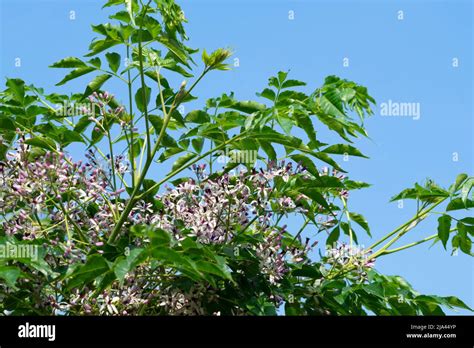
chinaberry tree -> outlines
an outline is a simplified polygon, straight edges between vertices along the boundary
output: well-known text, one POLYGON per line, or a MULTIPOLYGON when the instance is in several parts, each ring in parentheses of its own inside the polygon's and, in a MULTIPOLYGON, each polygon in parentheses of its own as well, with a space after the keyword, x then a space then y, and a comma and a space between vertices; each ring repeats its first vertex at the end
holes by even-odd
POLYGON ((109 0, 103 7, 118 8, 108 23, 91 26, 98 38, 93 40, 84 58, 67 57, 51 65, 53 69, 70 69, 58 86, 80 77, 92 76, 84 90, 71 94, 50 93, 16 78, 7 79, 5 90, 0 95, 0 242, 11 250, 27 246, 38 251, 36 259, 5 251, 0 259, 0 309, 3 314, 77 315, 82 314, 121 315, 173 315, 177 314, 270 315, 283 311, 288 315, 423 315, 442 314, 444 308, 470 308, 457 298, 418 294, 402 277, 379 274, 373 265, 381 257, 431 241, 470 255, 474 218, 460 216, 461 212, 473 207, 472 189, 474 178, 461 173, 447 190, 430 181, 405 190, 391 200, 412 199, 418 202, 414 217, 365 248, 358 244, 357 234, 371 232, 365 217, 349 209, 350 192, 370 185, 349 178, 335 158, 339 155, 366 157, 353 145, 356 138, 368 136, 363 124, 374 102, 364 86, 332 75, 310 94, 301 91, 306 84, 280 72, 268 80, 257 101, 239 101, 231 92, 200 102, 201 108, 183 114, 181 106, 195 100, 200 81, 229 68, 230 51, 222 48, 209 53, 188 47, 184 24, 186 20, 180 7, 171 0, 109 0), (427 218, 438 218, 438 230, 416 242, 396 247, 392 246, 427 218), (124 84, 128 93, 123 101, 104 89, 112 78, 124 84), (321 126, 333 131, 335 142, 329 144, 317 134, 321 126), (84 149, 85 163, 71 158, 71 148, 84 149), (184 78, 183 84, 173 87, 170 76, 184 78))

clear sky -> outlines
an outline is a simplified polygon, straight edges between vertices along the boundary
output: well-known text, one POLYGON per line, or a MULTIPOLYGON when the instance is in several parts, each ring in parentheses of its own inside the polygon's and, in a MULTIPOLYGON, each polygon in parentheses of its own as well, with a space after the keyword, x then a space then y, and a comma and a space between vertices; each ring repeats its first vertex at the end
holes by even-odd
MULTIPOLYGON (((362 213, 368 220, 375 237, 380 237, 409 219, 415 211, 414 205, 407 202, 403 208, 388 202, 390 197, 414 183, 430 177, 443 186, 450 186, 459 172, 474 174, 473 70, 472 65, 473 6, 471 0, 421 1, 256 0, 182 0, 181 4, 189 21, 187 31, 191 39, 190 46, 210 50, 220 47, 232 47, 240 65, 231 72, 215 72, 194 92, 202 98, 194 106, 199 107, 205 98, 218 96, 222 92, 234 91, 239 99, 256 98, 255 94, 264 88, 268 78, 280 70, 291 70, 290 77, 308 82, 307 92, 321 85, 325 76, 334 74, 365 85, 376 100, 375 115, 365 123, 371 139, 360 140, 356 144, 370 159, 351 159, 347 163, 341 162, 352 178, 374 184, 371 188, 351 194, 349 205, 352 211, 362 213), (385 117, 381 115, 381 104, 389 103, 416 103, 420 109, 419 117, 385 117)), ((90 25, 105 22, 108 11, 100 11, 102 0, 0 0, 1 7, 0 58, 1 76, 20 77, 51 92, 82 92, 90 77, 81 78, 59 88, 54 86, 67 71, 47 68, 51 63, 67 56, 80 56, 86 52, 89 42, 96 34, 91 32, 90 25), (21 67, 15 67, 15 58, 21 58, 21 67), (75 20, 69 19, 74 10, 75 20)), ((383 257, 377 263, 377 269, 384 273, 402 275, 421 293, 458 296, 470 306, 474 306, 473 260, 465 255, 451 256, 438 244, 429 249, 428 243, 399 253, 383 257)), ((433 216, 414 230, 404 241, 410 242, 435 233, 437 216, 433 216)), ((117 82, 110 82, 105 86, 122 101, 126 100, 125 88, 117 82)), ((319 128, 323 142, 336 141, 336 137, 319 128)), ((371 244, 368 238, 360 238, 362 243, 371 244)))

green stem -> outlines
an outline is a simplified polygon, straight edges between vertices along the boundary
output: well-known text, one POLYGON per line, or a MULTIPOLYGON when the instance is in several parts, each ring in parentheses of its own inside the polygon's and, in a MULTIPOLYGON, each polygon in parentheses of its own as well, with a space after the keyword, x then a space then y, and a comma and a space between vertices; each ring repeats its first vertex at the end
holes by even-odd
POLYGON ((447 199, 449 197, 446 197, 436 203, 426 210, 420 213, 417 212, 417 213, 414 217, 391 232, 378 241, 371 245, 368 249, 374 249, 374 248, 382 243, 389 238, 397 233, 401 230, 415 222, 416 220, 420 220, 420 221, 425 218, 427 214, 437 206, 447 199))
POLYGON ((141 173, 133 190, 129 200, 116 225, 110 236, 108 241, 110 244, 114 242, 121 228, 128 216, 135 202, 138 191, 141 186, 150 167, 153 161, 153 158, 159 148, 162 139, 164 134, 163 130, 167 127, 170 118, 170 114, 166 114, 164 121, 162 131, 150 155, 146 158, 145 164, 141 173))
MULTIPOLYGON (((405 234, 412 229, 421 221, 427 217, 431 210, 446 200, 449 197, 446 197, 435 203, 430 207, 423 211, 419 212, 410 220, 394 230, 380 240, 375 243, 368 248, 369 250, 379 245, 392 236, 398 233, 398 235, 391 240, 380 249, 376 253, 372 254, 370 258, 376 258, 387 253, 387 249, 398 240, 405 234)), ((391 253, 422 243, 420 240, 420 243, 416 242, 400 248, 393 249, 389 252, 391 253)), ((354 267, 351 261, 340 271, 348 272, 354 267)), ((339 273, 330 278, 333 278, 341 274, 339 273)), ((436 237, 430 236, 431 238, 431 239, 436 237)))
MULTIPOLYGON (((421 244, 436 238, 437 236, 438 238, 438 234, 434 234, 432 235, 427 237, 423 239, 397 248, 385 250, 384 252, 379 255, 378 256, 378 257, 389 254, 393 253, 410 248, 417 245, 421 244)), ((450 230, 450 233, 456 231, 457 229, 455 228, 450 230)))
POLYGON ((115 172, 115 162, 114 157, 113 146, 111 138, 110 130, 108 128, 107 133, 108 140, 110 152, 110 161, 112 173, 112 180, 115 192, 117 189, 116 177, 115 172))
MULTIPOLYGON (((149 129, 150 128, 149 123, 148 111, 147 104, 147 87, 145 83, 144 73, 143 60, 143 54, 142 50, 141 37, 142 28, 140 25, 139 36, 138 46, 139 62, 139 68, 142 90, 142 99, 144 111, 145 119, 145 123, 147 142, 148 143, 147 148, 147 158, 151 158, 152 154, 151 147, 151 141, 150 137, 151 137, 149 129)), ((145 13, 143 16, 147 13, 145 9, 145 13)))
MULTIPOLYGON (((397 241, 404 235, 409 231, 415 227, 421 221, 427 217, 431 210, 432 210, 438 205, 442 203, 446 198, 444 198, 438 202, 434 204, 429 208, 419 214, 419 216, 416 216, 409 221, 402 229, 399 229, 398 235, 391 240, 380 249, 372 255, 372 258, 375 258, 382 254, 392 245, 397 241)), ((393 235, 393 231, 392 233, 388 235, 393 235)), ((388 238, 384 238, 385 240, 388 238)), ((368 248, 371 249, 373 248, 368 248)))
POLYGON ((166 129, 170 120, 172 114, 175 108, 179 106, 180 102, 188 95, 204 76, 208 71, 206 68, 199 77, 193 84, 187 92, 180 91, 177 96, 178 96, 180 92, 183 92, 182 97, 176 104, 176 97, 174 102, 171 106, 169 112, 164 115, 164 119, 162 129, 161 129, 157 140, 153 148, 149 157, 147 158, 144 166, 140 176, 133 190, 129 200, 124 210, 121 214, 119 219, 112 232, 108 240, 109 245, 110 244, 114 243, 118 235, 121 228, 125 222, 137 199, 138 190, 139 190, 153 161, 153 159, 160 147, 161 142, 165 134, 166 129))
POLYGON ((167 114, 166 113, 166 104, 164 99, 163 92, 160 79, 161 73, 160 74, 161 68, 160 70, 157 66, 155 69, 155 70, 157 78, 157 81, 159 89, 159 93, 162 109, 163 115, 167 114))
MULTIPOLYGON (((128 83, 129 105, 130 125, 130 129, 131 145, 130 152, 129 156, 132 169, 131 177, 132 181, 132 189, 135 185, 135 168, 134 145, 134 130, 133 132, 134 127, 133 106, 133 100, 132 93, 133 95, 130 70, 127 71, 128 83)), ((127 61, 130 65, 130 49, 127 44, 127 61)))
POLYGON ((343 197, 341 197, 342 203, 343 201, 344 212, 347 218, 349 227, 350 246, 352 249, 353 241, 353 232, 351 226, 351 220, 347 206, 347 202, 345 198, 343 197))

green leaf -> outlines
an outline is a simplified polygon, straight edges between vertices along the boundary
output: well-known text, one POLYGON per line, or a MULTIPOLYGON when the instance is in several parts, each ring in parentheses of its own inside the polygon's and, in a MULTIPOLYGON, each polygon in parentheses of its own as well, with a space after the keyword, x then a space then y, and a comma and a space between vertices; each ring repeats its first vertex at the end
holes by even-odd
POLYGON ((182 127, 186 127, 186 124, 184 119, 180 111, 175 109, 171 114, 172 119, 177 122, 178 125, 182 127))
POLYGON ((107 60, 110 68, 112 71, 116 73, 120 67, 121 57, 118 53, 112 52, 110 52, 105 54, 107 60))
POLYGON ((323 195, 319 192, 317 188, 313 187, 302 187, 301 189, 300 187, 300 192, 304 194, 313 200, 313 202, 319 203, 322 206, 327 209, 329 209, 330 208, 326 200, 323 195))
POLYGON ((286 88, 302 86, 306 86, 306 83, 301 81, 295 80, 290 79, 290 80, 285 80, 281 86, 282 89, 286 88))
POLYGON ((417 193, 416 189, 410 188, 406 189, 405 189, 396 195, 395 195, 390 199, 390 203, 391 202, 402 199, 416 199, 417 197, 417 193))
MULTIPOLYGON (((285 106, 290 105, 294 107, 297 101, 301 102, 305 101, 308 97, 305 93, 299 92, 292 90, 287 90, 282 92, 281 92, 278 97, 277 105, 281 106, 285 106)), ((295 106, 299 107, 298 105, 295 106)))
POLYGON ((205 112, 201 110, 193 110, 187 114, 185 118, 185 122, 200 124, 206 123, 210 121, 210 115, 205 112))
POLYGON ((469 193, 474 185, 474 178, 470 178, 466 180, 462 186, 461 191, 461 198, 464 204, 465 204, 466 206, 469 193))
POLYGON ((314 148, 318 148, 320 145, 316 138, 316 133, 312 120, 308 115, 303 113, 295 112, 293 115, 294 118, 297 126, 305 131, 308 136, 310 143, 308 144, 312 149, 314 148))
POLYGON ((171 52, 177 57, 180 62, 188 67, 189 67, 188 60, 189 56, 187 52, 182 48, 180 43, 172 38, 162 35, 157 38, 157 41, 164 45, 171 52))
POLYGON ((257 139, 257 141, 267 155, 270 161, 271 160, 276 160, 277 156, 277 154, 274 148, 271 144, 270 142, 264 141, 257 139))
POLYGON ((344 182, 344 186, 345 186, 347 190, 352 190, 366 188, 371 186, 371 184, 359 181, 345 180, 344 182))
POLYGON ((449 192, 441 188, 434 183, 429 179, 426 184, 422 186, 416 182, 414 188, 405 189, 397 195, 391 198, 392 202, 396 200, 405 199, 416 199, 425 202, 433 203, 438 202, 440 198, 444 198, 449 196, 449 192))
POLYGON ((265 88, 261 93, 257 93, 257 97, 258 96, 268 99, 272 101, 274 101, 276 97, 276 92, 275 94, 274 90, 267 88, 265 88))
POLYGON ((0 115, 0 130, 15 131, 16 127, 12 119, 3 115, 0 115))
POLYGON ((467 217, 460 220, 460 221, 464 223, 464 224, 473 225, 474 225, 474 217, 467 217))
POLYGON ((102 140, 104 136, 104 132, 101 130, 96 130, 95 126, 92 130, 91 135, 91 143, 89 144, 89 148, 90 147, 98 143, 102 140))
POLYGON ((84 56, 89 57, 96 55, 101 52, 109 48, 119 44, 121 43, 120 41, 107 38, 107 39, 96 40, 91 43, 89 47, 90 52, 84 56))
MULTIPOLYGON (((115 19, 123 22, 129 24, 130 22, 130 16, 129 16, 127 11, 119 11, 109 16, 110 19, 115 19)), ((122 1, 124 0, 119 0, 122 1)))
POLYGON ((89 116, 86 115, 86 116, 81 117, 78 122, 74 125, 74 131, 78 133, 82 133, 92 122, 93 121, 89 120, 89 116))
POLYGON ((128 256, 120 260, 115 264, 114 269, 115 274, 120 283, 122 283, 127 273, 128 273, 134 268, 142 261, 144 253, 144 249, 140 248, 135 248, 130 251, 128 256))
POLYGON ((319 173, 316 166, 312 160, 306 156, 301 154, 292 154, 294 155, 290 155, 290 156, 295 162, 300 164, 310 173, 315 177, 319 177, 319 173))
POLYGON ((192 153, 187 153, 179 158, 175 161, 172 167, 172 171, 176 170, 180 168, 187 163, 192 159, 196 157, 196 154, 192 153))
POLYGON ((204 143, 204 138, 195 138, 193 139, 192 140, 192 145, 196 152, 201 153, 204 143))
POLYGON ((450 211, 457 210, 466 209, 474 207, 474 201, 469 199, 466 199, 466 201, 464 203, 461 198, 456 198, 451 201, 448 204, 446 208, 446 211, 450 211))
POLYGON ((317 279, 322 277, 321 273, 318 269, 317 267, 309 265, 302 265, 300 269, 296 269, 291 272, 292 275, 299 277, 305 277, 313 279, 317 279))
POLYGON ((358 243, 356 234, 355 232, 349 224, 350 223, 345 222, 341 222, 340 225, 342 229, 347 236, 351 236, 352 234, 352 239, 353 237, 355 243, 358 243))
POLYGON ((285 315, 288 316, 297 316, 306 314, 302 310, 299 304, 295 302, 293 303, 289 303, 287 300, 285 303, 285 315))
POLYGON ((370 283, 363 286, 363 289, 368 293, 376 296, 382 299, 386 298, 385 297, 384 288, 382 284, 377 282, 372 282, 374 283, 370 283))
POLYGON ((458 175, 454 184, 451 186, 450 191, 452 193, 453 193, 458 190, 458 189, 461 185, 468 177, 468 175, 464 173, 462 173, 458 175))
POLYGON ((351 220, 355 222, 365 230, 369 236, 371 236, 370 229, 369 225, 367 221, 364 217, 363 215, 356 213, 350 212, 349 215, 351 219, 351 220))
POLYGON ((160 116, 154 115, 149 115, 149 119, 151 123, 155 129, 155 133, 158 135, 160 133, 161 129, 163 126, 163 120, 160 116))
POLYGON ((160 262, 163 262, 169 264, 173 264, 180 268, 184 268, 190 270, 196 269, 195 263, 183 254, 169 248, 161 247, 159 248, 153 248, 152 253, 153 258, 154 258, 160 262))
POLYGON ((451 306, 466 309, 470 311, 472 311, 472 309, 461 300, 458 298, 454 296, 450 296, 446 297, 441 297, 451 306))
POLYGON ((257 102, 253 101, 237 101, 235 102, 234 102, 228 106, 226 106, 227 108, 240 111, 248 114, 259 111, 262 111, 266 109, 266 106, 257 102))
POLYGON ((25 143, 30 145, 49 150, 54 150, 56 147, 55 142, 47 138, 38 136, 36 137, 25 140, 25 143))
POLYGON ((170 234, 167 232, 163 230, 158 228, 154 229, 149 228, 149 226, 143 225, 141 226, 134 226, 134 227, 136 231, 140 229, 145 229, 145 231, 148 235, 150 239, 150 244, 152 248, 151 252, 153 252, 153 249, 156 248, 168 247, 170 245, 171 239, 170 234))
POLYGON ((223 266, 219 265, 206 261, 197 261, 196 264, 196 268, 201 272, 205 273, 209 273, 220 277, 224 279, 232 280, 232 277, 230 273, 223 266))
POLYGON ((250 132, 246 139, 260 140, 264 140, 266 141, 280 144, 288 148, 292 151, 293 150, 300 150, 305 152, 309 152, 313 155, 317 157, 315 153, 311 152, 307 146, 303 144, 301 139, 299 138, 288 135, 284 135, 279 133, 268 127, 266 127, 260 131, 256 131, 251 133, 250 132))
POLYGON ((338 226, 336 226, 329 235, 326 241, 326 245, 331 246, 333 246, 340 236, 340 227, 338 226))
POLYGON ((14 289, 16 289, 15 285, 18 278, 20 277, 21 273, 20 269, 16 267, 4 266, 0 266, 0 278, 4 280, 8 286, 14 289))
POLYGON ((330 146, 322 150, 322 152, 333 154, 342 154, 342 155, 346 154, 348 155, 361 157, 368 158, 368 157, 363 154, 356 148, 350 145, 346 144, 337 144, 330 146))
POLYGON ((135 23, 133 11, 133 0, 125 0, 127 11, 130 17, 131 22, 134 27, 135 25, 135 23))
MULTIPOLYGON (((149 77, 151 79, 156 82, 158 82, 158 77, 159 75, 159 80, 161 85, 164 89, 163 94, 164 92, 164 97, 165 101, 167 99, 166 92, 167 90, 174 95, 174 93, 171 89, 169 83, 163 76, 163 75, 158 73, 158 76, 157 75, 156 71, 151 71, 149 70, 145 72, 145 75, 149 77)), ((160 97, 158 93, 157 99, 157 105, 161 105, 161 99, 158 99, 160 97)))
POLYGON ((87 62, 90 64, 94 66, 95 68, 100 69, 102 64, 101 59, 98 57, 96 57, 91 59, 87 62))
POLYGON ((88 65, 80 59, 75 57, 67 57, 63 59, 57 62, 56 62, 49 66, 51 68, 78 68, 85 67, 88 65))
POLYGON ((277 114, 276 117, 276 119, 278 123, 286 134, 289 135, 290 135, 293 124, 294 124, 292 119, 286 116, 281 116, 277 114))
POLYGON ((104 75, 99 75, 97 76, 88 84, 84 93, 84 97, 86 97, 90 95, 94 92, 100 89, 105 82, 113 76, 108 74, 102 74, 104 75))
POLYGON ((56 84, 56 86, 60 86, 65 84, 67 82, 76 78, 84 75, 96 70, 96 68, 87 66, 83 67, 81 67, 74 70, 67 74, 61 81, 56 84))
POLYGON ((459 221, 458 221, 457 225, 458 233, 455 237, 457 237, 458 241, 458 245, 463 252, 469 255, 471 254, 472 241, 471 240, 467 234, 468 230, 464 224, 459 221))
POLYGON ((330 156, 325 153, 321 152, 316 152, 318 153, 312 153, 313 156, 330 165, 335 169, 341 172, 345 172, 343 173, 347 172, 339 166, 337 162, 333 160, 330 156))
POLYGON ((452 218, 448 215, 442 215, 442 216, 438 218, 438 237, 442 242, 445 249, 446 249, 446 245, 449 238, 450 231, 452 218))
POLYGON ((150 101, 151 93, 151 88, 147 87, 146 86, 144 90, 141 86, 137 91, 135 95, 135 101, 138 109, 142 112, 144 112, 150 101))
POLYGON ((277 75, 278 79, 278 83, 279 81, 280 85, 282 85, 286 79, 288 75, 288 73, 289 72, 279 71, 277 75))
POLYGON ((344 110, 342 106, 341 100, 334 95, 329 93, 320 97, 320 104, 322 109, 326 114, 334 116, 342 117, 346 117, 346 115, 344 110))
POLYGON ((323 113, 317 113, 317 116, 320 121, 327 126, 330 130, 334 131, 339 134, 340 137, 349 142, 351 142, 350 138, 348 137, 347 133, 351 126, 351 124, 340 118, 336 118, 323 113))
POLYGON ((80 142, 84 143, 85 142, 82 136, 78 132, 65 128, 59 128, 57 131, 56 135, 58 139, 58 141, 62 146, 66 146, 73 142, 80 142))
POLYGON ((158 160, 160 163, 163 162, 177 154, 182 152, 185 151, 181 148, 177 147, 170 147, 172 148, 167 148, 160 156, 158 160))
POLYGON ((125 2, 125 0, 109 0, 102 8, 110 7, 116 5, 124 4, 125 2))
POLYGON ((6 86, 7 86, 12 93, 14 97, 14 99, 22 104, 23 104, 25 96, 25 84, 23 80, 19 79, 11 79, 7 78, 6 86))
POLYGON ((206 51, 207 50, 203 50, 202 57, 202 59, 206 67, 208 67, 211 71, 212 69, 223 70, 227 70, 229 69, 228 65, 222 63, 232 55, 232 52, 229 50, 221 48, 219 48, 213 52, 209 55, 206 51))
POLYGON ((88 257, 86 263, 75 270, 71 275, 69 280, 67 284, 67 289, 72 289, 83 286, 91 282, 101 275, 108 271, 110 268, 105 258, 101 255, 94 254, 88 257))

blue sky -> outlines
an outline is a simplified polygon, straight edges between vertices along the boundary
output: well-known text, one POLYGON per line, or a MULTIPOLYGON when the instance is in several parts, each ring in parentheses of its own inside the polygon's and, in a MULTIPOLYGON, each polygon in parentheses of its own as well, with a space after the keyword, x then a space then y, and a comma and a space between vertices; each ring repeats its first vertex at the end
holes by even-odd
MULTIPOLYGON (((321 85, 325 76, 333 74, 366 85, 378 104, 374 109, 375 115, 366 122, 370 138, 355 143, 371 160, 353 159, 343 164, 352 178, 369 182, 373 187, 352 194, 349 204, 352 211, 362 213, 369 221, 374 237, 380 237, 410 218, 415 211, 414 205, 407 202, 402 210, 388 201, 391 196, 414 183, 430 177, 443 186, 450 186, 459 172, 474 173, 472 58, 473 6, 471 1, 386 1, 232 0, 228 1, 206 0, 193 1, 185 0, 180 2, 189 21, 187 28, 191 46, 211 50, 220 47, 232 47, 241 65, 229 72, 214 72, 194 92, 202 98, 194 106, 199 107, 206 98, 233 91, 239 99, 256 98, 255 94, 264 88, 268 78, 280 70, 291 70, 289 77, 307 81, 307 92, 321 85), (421 116, 418 120, 408 117, 384 117, 380 115, 380 104, 389 101, 419 103, 421 116), (343 66, 343 58, 348 58, 349 66, 343 66), (459 66, 452 66, 455 58, 459 66), (454 152, 459 161, 453 161, 454 152)), ((93 36, 89 25, 105 22, 108 11, 101 11, 102 0, 1 0, 0 55, 1 76, 20 77, 51 92, 82 92, 90 77, 80 79, 60 88, 54 86, 63 76, 66 71, 47 69, 48 65, 66 56, 82 56, 93 36), (15 58, 21 58, 21 67, 15 67, 15 58), (70 11, 75 11, 75 20, 70 20, 70 11)), ((473 308, 474 304, 473 261, 465 255, 451 256, 438 244, 429 249, 429 243, 381 259, 376 268, 384 273, 402 275, 421 293, 458 296, 473 308)), ((433 216, 405 238, 407 243, 435 233, 437 216, 433 216)), ((117 82, 110 82, 106 87, 125 102, 125 88, 117 82)), ((337 141, 335 136, 321 128, 319 134, 324 142, 337 141)), ((363 244, 372 244, 368 238, 360 238, 363 244)), ((181 80, 170 78, 179 85, 181 80)))

